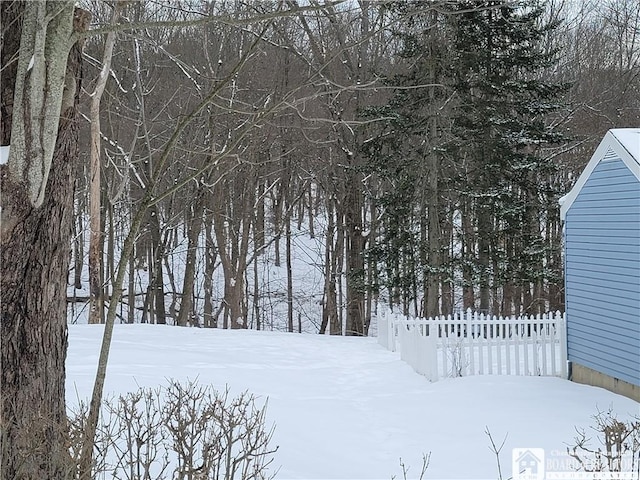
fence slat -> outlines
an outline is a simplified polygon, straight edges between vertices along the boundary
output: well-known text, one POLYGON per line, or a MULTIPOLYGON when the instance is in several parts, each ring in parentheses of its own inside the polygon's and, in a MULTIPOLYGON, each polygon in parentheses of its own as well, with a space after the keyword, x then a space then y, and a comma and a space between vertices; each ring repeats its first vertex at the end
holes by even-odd
POLYGON ((521 375, 520 352, 522 345, 521 338, 522 340, 521 333, 521 325, 514 325, 515 337, 515 371, 516 375, 521 375))
MULTIPOLYGON (((442 361, 442 375, 445 377, 449 376, 448 358, 449 354, 449 346, 448 337, 446 334, 441 338, 441 342, 442 348, 441 347, 442 361)), ((446 327, 445 330, 446 333, 446 327)))
POLYGON ((500 375, 504 374, 503 371, 502 351, 503 349, 501 338, 501 325, 497 321, 496 316, 492 317, 493 327, 495 335, 494 337, 495 341, 497 356, 497 374, 500 375))
MULTIPOLYGON (((467 338, 468 358, 469 358, 468 367, 465 373, 471 375, 475 375, 475 354, 473 325, 472 320, 471 311, 470 309, 465 312, 464 317, 465 326, 467 338)), ((461 312, 460 317, 462 321, 463 315, 461 312)))
POLYGON ((550 315, 550 337, 549 342, 551 346, 550 356, 551 360, 551 375, 555 376, 559 374, 558 367, 556 360, 556 346, 558 341, 557 332, 557 326, 552 323, 551 313, 550 315))
MULTIPOLYGON (((512 371, 511 360, 511 352, 513 344, 511 337, 510 325, 508 328, 506 321, 503 325, 503 334, 505 339, 506 347, 506 361, 507 369, 506 374, 510 376, 512 371)), ((501 322, 503 319, 501 316, 500 318, 501 322)))
POLYGON ((547 357, 548 337, 547 333, 548 323, 544 322, 542 325, 541 340, 542 362, 542 376, 548 376, 547 357))
POLYGON ((539 344, 539 334, 536 327, 536 324, 534 324, 532 333, 533 353, 532 370, 531 375, 539 375, 539 354, 538 350, 539 344))
POLYGON ((378 327, 378 343, 382 346, 388 350, 390 350, 389 335, 389 320, 386 311, 381 313, 377 315, 378 327))
POLYGON ((488 322, 489 318, 488 315, 486 318, 484 314, 481 314, 480 318, 483 320, 484 325, 485 342, 486 342, 488 357, 487 361, 488 367, 488 374, 493 374, 493 334, 492 329, 493 325, 488 322))

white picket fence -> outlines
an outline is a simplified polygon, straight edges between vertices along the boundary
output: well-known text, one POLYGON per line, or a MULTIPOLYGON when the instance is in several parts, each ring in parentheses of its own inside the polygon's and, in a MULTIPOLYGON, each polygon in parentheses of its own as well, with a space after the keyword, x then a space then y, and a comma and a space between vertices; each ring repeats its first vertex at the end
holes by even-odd
POLYGON ((567 377, 566 324, 564 314, 559 312, 529 317, 504 318, 479 314, 470 310, 463 314, 432 319, 409 318, 387 310, 378 313, 378 342, 390 351, 399 351, 402 359, 412 366, 415 371, 425 376, 431 381, 436 381, 440 378, 475 375, 534 375, 567 377))

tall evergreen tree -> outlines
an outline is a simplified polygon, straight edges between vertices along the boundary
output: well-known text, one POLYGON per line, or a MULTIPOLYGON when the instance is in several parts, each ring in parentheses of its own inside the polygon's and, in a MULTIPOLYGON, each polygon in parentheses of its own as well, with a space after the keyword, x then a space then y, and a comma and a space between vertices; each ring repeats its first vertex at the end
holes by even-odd
POLYGON ((503 0, 469 0, 456 3, 457 14, 450 16, 455 56, 450 70, 458 100, 452 123, 456 141, 451 145, 455 156, 463 161, 463 169, 466 173, 466 186, 461 189, 461 198, 473 206, 477 238, 476 273, 479 286, 479 308, 483 311, 507 311, 521 306, 531 310, 533 299, 542 297, 540 282, 543 275, 543 245, 539 225, 541 210, 541 190, 545 179, 555 166, 541 158, 539 152, 542 146, 561 141, 563 137, 547 125, 548 114, 560 107, 558 100, 566 89, 566 85, 543 82, 540 73, 554 62, 555 52, 544 51, 542 44, 548 32, 558 25, 543 23, 543 10, 538 0, 507 1, 503 0), (498 298, 497 289, 507 286, 508 298, 498 298), (537 284, 537 293, 528 293, 531 284, 537 284))
POLYGON ((402 3, 397 9, 415 12, 399 34, 403 47, 401 56, 406 60, 406 71, 389 80, 399 89, 384 110, 385 117, 392 118, 366 146, 370 168, 382 177, 387 186, 381 200, 385 230, 374 252, 387 266, 389 290, 410 289, 418 282, 423 290, 412 288, 423 300, 423 314, 450 313, 453 278, 463 290, 463 306, 498 312, 532 307, 533 299, 543 299, 544 249, 540 226, 546 184, 554 165, 540 156, 541 147, 561 141, 561 136, 548 126, 548 114, 558 109, 565 85, 545 83, 540 73, 554 62, 554 52, 545 52, 541 46, 546 36, 556 25, 543 23, 543 9, 537 1, 470 0, 449 3, 450 11, 420 8, 420 3, 402 3), (418 264, 420 268, 401 268, 408 249, 413 252, 410 261, 418 264), (475 303, 475 286, 479 293, 479 303, 475 303))
POLYGON ((420 297, 425 301, 418 310, 427 316, 439 313, 440 274, 442 273, 440 211, 443 207, 443 193, 446 169, 441 146, 447 135, 448 128, 446 115, 442 114, 451 92, 444 79, 448 57, 447 34, 442 14, 434 9, 424 9, 424 2, 401 2, 394 6, 396 13, 408 19, 401 30, 395 32, 402 45, 399 56, 405 63, 405 69, 389 79, 388 83, 399 88, 386 107, 368 111, 390 119, 379 134, 365 146, 369 156, 368 167, 384 180, 381 196, 383 237, 371 252, 385 263, 386 280, 394 302, 404 304, 405 310, 420 297))

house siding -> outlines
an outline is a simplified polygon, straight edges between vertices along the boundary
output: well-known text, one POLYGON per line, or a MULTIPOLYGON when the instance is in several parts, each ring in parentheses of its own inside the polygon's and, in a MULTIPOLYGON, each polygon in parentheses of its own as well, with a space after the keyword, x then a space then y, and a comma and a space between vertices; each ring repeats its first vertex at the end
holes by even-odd
POLYGON ((594 169, 567 212, 565 225, 566 259, 567 349, 569 360, 594 370, 635 385, 640 385, 640 183, 621 159, 609 153, 594 169))

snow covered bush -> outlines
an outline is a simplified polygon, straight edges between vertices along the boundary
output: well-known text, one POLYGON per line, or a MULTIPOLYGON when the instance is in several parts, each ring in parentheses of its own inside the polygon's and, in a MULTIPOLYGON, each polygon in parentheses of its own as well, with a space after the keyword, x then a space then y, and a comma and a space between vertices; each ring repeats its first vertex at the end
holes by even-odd
MULTIPOLYGON (((258 406, 255 397, 246 391, 233 398, 227 390, 221 392, 208 385, 200 385, 194 381, 184 384, 171 380, 167 386, 155 389, 143 388, 104 402, 94 450, 94 479, 107 478, 134 480, 142 479, 157 480, 168 478, 179 480, 223 479, 228 480, 263 480, 274 476, 268 468, 273 461, 273 454, 278 449, 269 446, 274 429, 266 426, 266 405, 258 406)), ((79 459, 81 436, 86 420, 87 408, 82 404, 71 416, 71 455, 79 459)))

